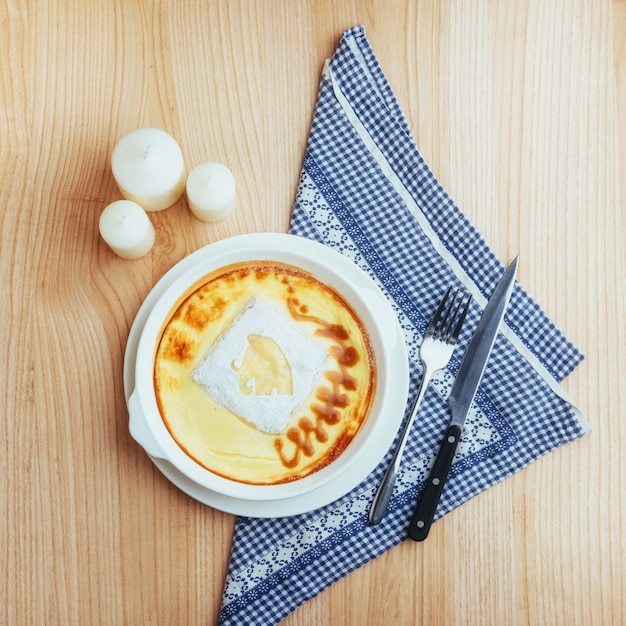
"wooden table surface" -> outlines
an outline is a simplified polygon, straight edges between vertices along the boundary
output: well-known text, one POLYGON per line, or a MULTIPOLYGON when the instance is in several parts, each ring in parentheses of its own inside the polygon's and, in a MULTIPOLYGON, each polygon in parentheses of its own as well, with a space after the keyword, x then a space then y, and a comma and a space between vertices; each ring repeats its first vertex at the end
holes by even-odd
POLYGON ((323 64, 346 28, 362 23, 426 159, 438 177, 503 262, 520 254, 520 282, 587 356, 563 385, 591 423, 592 435, 562 447, 443 518, 424 544, 404 543, 306 603, 283 622, 289 626, 368 624, 526 624, 601 625, 625 623, 626 418, 623 377, 626 370, 624 216, 626 201, 626 3, 622 0, 386 0, 231 0, 110 0, 7 0, 0 4, 0 155, 2 400, 0 624, 213 624, 217 618, 235 518, 194 501, 165 480, 130 436, 122 382, 124 348, 133 318, 151 287, 173 264, 201 246, 241 232, 287 231, 323 64), (158 126, 178 139, 188 167, 209 160, 221 161, 233 170, 239 187, 235 213, 215 225, 192 217, 184 199, 165 211, 151 214, 157 239, 151 254, 133 262, 116 257, 98 235, 98 218, 105 205, 121 197, 110 171, 110 153, 122 134, 141 126, 158 126))

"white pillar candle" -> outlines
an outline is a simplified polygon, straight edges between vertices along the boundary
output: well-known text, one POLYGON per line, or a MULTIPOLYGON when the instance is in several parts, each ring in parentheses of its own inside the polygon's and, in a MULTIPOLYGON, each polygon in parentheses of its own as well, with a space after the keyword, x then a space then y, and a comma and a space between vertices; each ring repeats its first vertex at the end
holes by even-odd
POLYGON ((105 241, 118 256, 128 259, 137 259, 148 253, 154 244, 155 232, 153 225, 144 209, 136 203, 128 200, 119 200, 107 206, 100 215, 99 226, 101 236, 105 241))
POLYGON ((199 165, 193 169, 187 178, 186 189, 189 206, 193 214, 202 221, 213 222, 223 219, 231 212, 234 206, 236 188, 234 176, 228 168, 220 163, 210 162, 199 165))
POLYGON ((113 175, 124 198, 139 203, 146 211, 158 211, 167 208, 176 202, 182 194, 185 186, 184 165, 181 149, 175 140, 167 133, 157 128, 139 128, 122 137, 113 150, 111 164, 113 175))

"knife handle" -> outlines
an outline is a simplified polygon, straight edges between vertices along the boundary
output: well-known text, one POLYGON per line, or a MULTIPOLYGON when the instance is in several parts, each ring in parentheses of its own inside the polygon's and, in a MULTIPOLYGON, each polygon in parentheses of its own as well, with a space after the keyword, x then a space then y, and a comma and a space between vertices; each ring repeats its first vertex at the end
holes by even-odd
POLYGON ((430 529, 450 467, 454 458, 461 435, 461 427, 457 425, 450 425, 446 433, 434 464, 423 490, 409 527, 409 537, 416 541, 422 541, 426 539, 430 529))

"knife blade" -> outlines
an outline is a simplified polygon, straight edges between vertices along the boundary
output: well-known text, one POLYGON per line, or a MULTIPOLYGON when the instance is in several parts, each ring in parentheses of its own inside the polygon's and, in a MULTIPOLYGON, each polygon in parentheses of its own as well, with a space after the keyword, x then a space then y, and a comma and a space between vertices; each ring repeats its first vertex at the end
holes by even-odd
POLYGON ((464 355, 459 370, 448 399, 448 404, 451 414, 450 422, 434 464, 425 485, 409 526, 409 537, 416 541, 423 541, 428 535, 448 473, 456 452, 466 417, 473 401, 485 369, 513 290, 518 260, 517 257, 508 267, 498 282, 484 310, 464 355))

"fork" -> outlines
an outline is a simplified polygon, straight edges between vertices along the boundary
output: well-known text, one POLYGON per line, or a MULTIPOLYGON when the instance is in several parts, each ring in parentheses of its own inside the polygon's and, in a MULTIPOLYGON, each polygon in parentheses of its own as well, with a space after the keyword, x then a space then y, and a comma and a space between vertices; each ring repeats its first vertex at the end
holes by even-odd
POLYGON ((390 464, 385 473, 372 502, 369 513, 369 525, 378 525, 384 516, 393 491, 400 465, 401 459, 408 437, 409 432, 417 414, 419 406, 434 372, 443 368, 448 364, 460 333, 472 299, 471 295, 462 309, 464 296, 458 289, 453 292, 449 287, 440 303, 426 331, 420 350, 420 357, 423 367, 423 375, 418 394, 411 407, 410 416, 403 429, 400 441, 392 457, 390 464))

